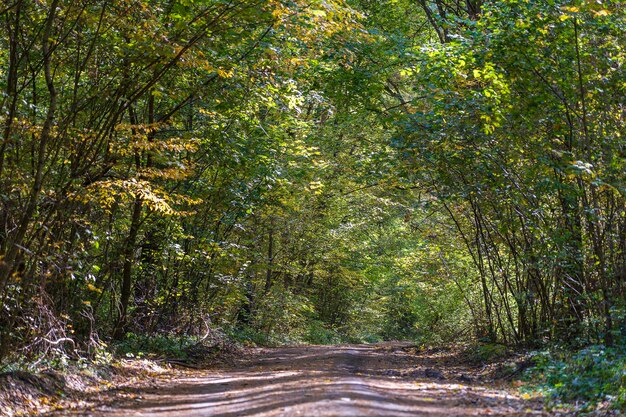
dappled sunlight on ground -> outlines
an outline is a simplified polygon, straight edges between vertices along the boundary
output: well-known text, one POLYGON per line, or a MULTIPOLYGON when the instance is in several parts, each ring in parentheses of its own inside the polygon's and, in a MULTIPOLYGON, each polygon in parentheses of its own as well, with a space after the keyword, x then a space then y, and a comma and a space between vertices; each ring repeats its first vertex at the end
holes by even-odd
POLYGON ((231 367, 195 373, 186 378, 180 378, 158 387, 125 390, 123 399, 119 396, 109 398, 89 411, 73 412, 82 415, 142 416, 146 415, 238 417, 243 416, 405 416, 545 415, 539 403, 524 399, 506 389, 469 382, 461 382, 455 376, 460 370, 430 357, 408 354, 401 349, 385 349, 375 345, 346 345, 342 346, 308 346, 261 350, 250 358, 243 358, 231 367))

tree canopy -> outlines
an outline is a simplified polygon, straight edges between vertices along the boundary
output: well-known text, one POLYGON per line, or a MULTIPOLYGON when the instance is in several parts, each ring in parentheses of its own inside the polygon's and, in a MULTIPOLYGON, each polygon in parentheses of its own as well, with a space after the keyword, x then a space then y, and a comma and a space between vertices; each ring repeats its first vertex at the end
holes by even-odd
POLYGON ((93 353, 106 341, 137 335, 172 334, 198 335, 216 326, 257 343, 367 341, 408 338, 423 341, 484 340, 515 345, 617 343, 626 327, 626 153, 624 135, 626 84, 626 9, 621 1, 447 0, 204 0, 46 1, 3 0, 0 11, 0 361, 15 355, 49 355, 69 349, 93 353))

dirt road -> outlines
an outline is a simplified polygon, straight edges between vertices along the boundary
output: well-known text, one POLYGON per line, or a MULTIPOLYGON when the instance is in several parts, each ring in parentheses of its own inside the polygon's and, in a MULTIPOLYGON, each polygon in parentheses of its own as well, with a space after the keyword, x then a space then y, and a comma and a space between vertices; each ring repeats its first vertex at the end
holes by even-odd
POLYGON ((138 389, 124 399, 110 398, 108 404, 97 405, 90 410, 74 411, 70 415, 119 416, 170 416, 259 417, 282 416, 340 417, 355 416, 470 416, 481 415, 526 416, 547 415, 538 403, 523 399, 510 390, 482 384, 476 381, 471 369, 437 355, 411 355, 404 348, 375 345, 348 345, 344 346, 310 346, 262 350, 226 368, 195 372, 188 378, 179 378, 152 388, 138 389))

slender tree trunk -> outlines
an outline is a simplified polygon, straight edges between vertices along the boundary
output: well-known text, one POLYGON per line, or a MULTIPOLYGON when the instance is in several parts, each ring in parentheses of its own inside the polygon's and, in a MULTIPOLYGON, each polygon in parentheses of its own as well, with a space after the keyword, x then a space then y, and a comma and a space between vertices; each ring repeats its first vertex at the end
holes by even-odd
POLYGON ((272 285, 273 275, 274 248, 274 226, 273 217, 270 220, 270 226, 268 234, 268 244, 267 261, 268 265, 267 267, 265 285, 265 293, 268 293, 270 290, 272 285))
POLYGON ((135 259, 135 250, 137 238, 140 227, 143 202, 141 198, 137 197, 134 202, 130 229, 124 248, 123 255, 124 261, 122 274, 120 299, 118 307, 119 311, 119 315, 113 335, 115 339, 120 339, 124 337, 127 320, 127 316, 132 286, 132 269, 135 259))
POLYGON ((7 239, 4 256, 0 265, 0 291, 4 292, 7 282, 13 271, 23 242, 36 209, 38 200, 43 186, 44 170, 47 154, 48 143, 52 135, 52 130, 57 108, 57 93, 54 83, 51 61, 50 41, 53 35, 53 23, 55 19, 59 0, 54 0, 51 5, 42 36, 43 67, 45 80, 49 95, 49 100, 46 118, 39 137, 39 145, 37 151, 37 161, 35 166, 33 184, 26 205, 14 236, 7 239))

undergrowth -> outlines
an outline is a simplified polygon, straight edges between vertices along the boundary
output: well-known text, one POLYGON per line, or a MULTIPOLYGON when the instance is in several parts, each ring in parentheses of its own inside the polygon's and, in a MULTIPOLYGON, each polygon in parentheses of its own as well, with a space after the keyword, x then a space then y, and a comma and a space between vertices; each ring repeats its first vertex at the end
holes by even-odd
POLYGON ((187 359, 188 351, 190 347, 202 342, 199 337, 191 336, 167 335, 169 334, 157 335, 141 335, 133 333, 128 333, 125 339, 114 344, 114 350, 117 355, 128 358, 177 357, 175 358, 187 359))
POLYGON ((626 412, 626 346, 622 344, 616 347, 608 347, 601 345, 592 345, 573 353, 567 350, 554 350, 539 352, 534 355, 533 359, 535 366, 527 371, 526 378, 530 382, 528 390, 541 393, 547 398, 550 405, 555 408, 573 410, 579 415, 593 412, 599 409, 611 409, 621 412, 626 412))
POLYGON ((229 329, 226 333, 234 340, 247 346, 277 346, 293 344, 308 344, 327 345, 343 343, 350 341, 347 337, 335 329, 318 320, 310 320, 303 325, 299 331, 291 334, 286 334, 281 332, 267 331, 249 326, 242 326, 229 329))

